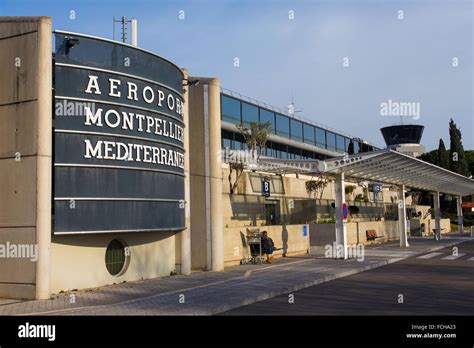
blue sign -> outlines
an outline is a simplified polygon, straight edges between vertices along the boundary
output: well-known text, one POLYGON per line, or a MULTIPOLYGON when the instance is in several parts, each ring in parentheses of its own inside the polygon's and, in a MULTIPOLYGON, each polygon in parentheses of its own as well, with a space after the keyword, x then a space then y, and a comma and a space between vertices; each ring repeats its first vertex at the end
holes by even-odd
POLYGON ((270 195, 270 183, 268 181, 264 180, 262 182, 262 195, 266 197, 269 197, 270 195))
POLYGON ((307 235, 307 225, 303 225, 303 236, 306 237, 307 235))
POLYGON ((343 203, 342 208, 342 217, 345 221, 347 219, 348 215, 348 208, 347 203, 343 203))

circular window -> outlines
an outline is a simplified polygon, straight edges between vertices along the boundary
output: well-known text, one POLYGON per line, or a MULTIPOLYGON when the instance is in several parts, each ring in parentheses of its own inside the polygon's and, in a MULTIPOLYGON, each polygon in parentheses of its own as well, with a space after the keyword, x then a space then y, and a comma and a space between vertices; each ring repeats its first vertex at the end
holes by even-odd
POLYGON ((129 248, 124 245, 120 240, 114 239, 108 245, 106 250, 105 261, 106 267, 108 271, 111 275, 118 276, 124 274, 127 268, 130 256, 130 252, 129 248))

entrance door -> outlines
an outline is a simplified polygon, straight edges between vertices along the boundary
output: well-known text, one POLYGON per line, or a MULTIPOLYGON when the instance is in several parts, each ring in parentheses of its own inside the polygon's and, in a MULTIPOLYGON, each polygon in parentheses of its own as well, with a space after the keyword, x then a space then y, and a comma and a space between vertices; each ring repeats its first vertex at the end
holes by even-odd
POLYGON ((265 206, 265 211, 266 225, 276 225, 277 223, 277 204, 273 203, 274 202, 268 203, 266 201, 265 206))

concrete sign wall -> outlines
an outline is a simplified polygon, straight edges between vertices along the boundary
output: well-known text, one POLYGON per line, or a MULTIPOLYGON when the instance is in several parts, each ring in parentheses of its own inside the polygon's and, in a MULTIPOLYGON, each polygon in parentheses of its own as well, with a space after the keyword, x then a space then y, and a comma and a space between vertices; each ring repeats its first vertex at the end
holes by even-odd
POLYGON ((182 230, 185 225, 184 192, 184 107, 182 93, 182 71, 172 63, 154 54, 129 46, 106 40, 73 33, 55 32, 56 40, 54 75, 55 110, 54 131, 54 234, 60 234, 182 230))
POLYGON ((51 236, 51 160, 52 122, 51 118, 52 100, 52 74, 51 19, 46 17, 0 17, 0 65, 2 70, 0 82, 0 182, 2 186, 0 192, 0 297, 8 297, 25 299, 38 298, 47 298, 49 294, 49 280, 47 276, 50 261, 49 252, 51 236))

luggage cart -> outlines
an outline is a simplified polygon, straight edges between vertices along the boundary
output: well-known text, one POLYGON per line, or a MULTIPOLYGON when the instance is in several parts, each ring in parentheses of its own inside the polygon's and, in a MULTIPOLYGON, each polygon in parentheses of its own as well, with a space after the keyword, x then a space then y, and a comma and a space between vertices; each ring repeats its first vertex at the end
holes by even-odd
POLYGON ((250 251, 250 263, 255 264, 263 264, 262 247, 261 241, 261 237, 260 233, 255 233, 247 237, 248 239, 248 244, 250 251))

